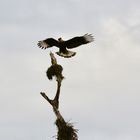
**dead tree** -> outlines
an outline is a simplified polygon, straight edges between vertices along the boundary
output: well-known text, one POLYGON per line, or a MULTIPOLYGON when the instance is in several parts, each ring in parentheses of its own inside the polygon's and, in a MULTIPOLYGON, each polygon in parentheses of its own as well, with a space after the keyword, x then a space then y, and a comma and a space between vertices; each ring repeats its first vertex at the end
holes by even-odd
POLYGON ((55 77, 57 84, 57 89, 56 94, 54 98, 55 99, 51 99, 45 94, 47 93, 42 92, 40 93, 51 105, 56 116, 56 120, 55 123, 57 127, 57 138, 55 139, 60 140, 78 140, 77 132, 76 128, 75 130, 72 124, 65 121, 59 110, 59 104, 60 90, 62 81, 64 78, 63 74, 62 76, 63 67, 61 65, 57 64, 57 61, 53 53, 50 53, 51 61, 52 64, 48 69, 46 73, 47 76, 49 80, 52 80, 54 76, 55 77))

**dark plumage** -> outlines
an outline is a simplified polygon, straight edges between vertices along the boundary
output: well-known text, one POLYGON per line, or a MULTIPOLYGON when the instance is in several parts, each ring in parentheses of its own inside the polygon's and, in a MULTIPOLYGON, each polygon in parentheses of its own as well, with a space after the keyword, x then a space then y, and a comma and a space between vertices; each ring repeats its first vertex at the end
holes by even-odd
POLYGON ((63 80, 64 77, 63 77, 62 73, 63 69, 61 65, 55 64, 54 64, 50 66, 47 71, 46 74, 49 80, 52 80, 53 76, 55 76, 57 80, 61 81, 59 80, 63 80))
POLYGON ((92 42, 94 39, 92 35, 90 34, 85 34, 85 35, 77 37, 75 37, 66 41, 65 41, 61 38, 60 38, 57 40, 56 40, 52 38, 48 38, 44 40, 38 42, 38 46, 43 49, 49 48, 55 46, 59 48, 59 52, 56 52, 56 54, 58 54, 60 56, 68 58, 73 56, 77 53, 75 52, 73 52, 66 49, 70 49, 78 47, 78 46, 86 44, 92 42))

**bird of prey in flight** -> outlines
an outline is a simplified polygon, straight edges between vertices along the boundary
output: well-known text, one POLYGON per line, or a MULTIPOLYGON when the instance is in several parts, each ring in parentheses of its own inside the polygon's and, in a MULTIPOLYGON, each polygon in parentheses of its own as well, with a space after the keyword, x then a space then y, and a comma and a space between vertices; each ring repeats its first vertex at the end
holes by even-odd
POLYGON ((40 47, 38 48, 45 49, 46 49, 54 46, 60 49, 58 50, 60 51, 56 52, 57 55, 67 58, 74 56, 76 53, 77 52, 69 51, 69 49, 77 48, 75 47, 77 47, 91 42, 95 40, 94 39, 92 35, 93 34, 84 34, 86 35, 74 37, 70 39, 65 41, 61 38, 57 38, 59 39, 57 40, 53 38, 48 38, 44 40, 38 41, 38 44, 36 44, 40 47))

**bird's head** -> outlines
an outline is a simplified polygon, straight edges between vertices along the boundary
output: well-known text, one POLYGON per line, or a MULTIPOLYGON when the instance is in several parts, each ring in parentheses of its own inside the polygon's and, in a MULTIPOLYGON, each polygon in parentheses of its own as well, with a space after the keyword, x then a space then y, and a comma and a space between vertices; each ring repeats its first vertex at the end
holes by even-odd
POLYGON ((57 41, 61 42, 65 42, 64 41, 61 37, 57 39, 59 40, 57 41))

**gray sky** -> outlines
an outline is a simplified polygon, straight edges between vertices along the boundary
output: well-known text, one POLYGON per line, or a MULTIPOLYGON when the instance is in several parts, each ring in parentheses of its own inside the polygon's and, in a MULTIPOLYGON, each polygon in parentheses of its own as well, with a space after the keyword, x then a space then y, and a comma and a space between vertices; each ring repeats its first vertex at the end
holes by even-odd
POLYGON ((66 120, 74 123, 75 127, 80 130, 78 131, 79 140, 140 140, 140 89, 139 85, 140 81, 140 0, 62 0, 58 1, 54 0, 0 0, 0 55, 0 108, 1 112, 0 119, 0 139, 5 140, 53 140, 56 133, 56 129, 54 123, 55 118, 50 105, 39 95, 40 91, 46 91, 50 97, 53 97, 56 89, 56 83, 47 79, 44 73, 50 65, 50 61, 49 54, 50 50, 54 52, 58 50, 54 48, 43 51, 37 47, 37 41, 49 37, 57 38, 61 36, 66 40, 74 36, 81 35, 92 32, 95 37, 95 42, 75 49, 77 55, 71 59, 66 59, 56 56, 58 61, 64 68, 64 76, 67 78, 63 81, 60 102, 60 110, 66 120))

